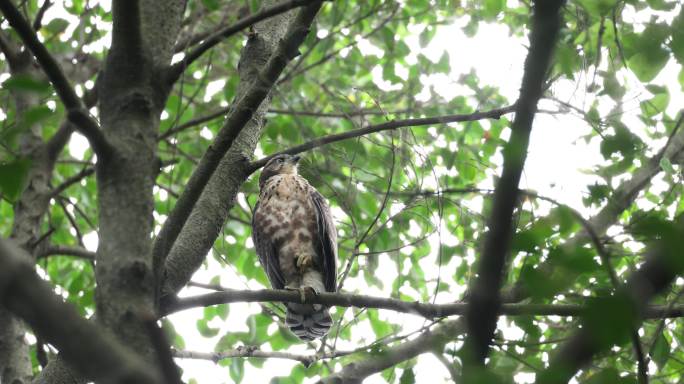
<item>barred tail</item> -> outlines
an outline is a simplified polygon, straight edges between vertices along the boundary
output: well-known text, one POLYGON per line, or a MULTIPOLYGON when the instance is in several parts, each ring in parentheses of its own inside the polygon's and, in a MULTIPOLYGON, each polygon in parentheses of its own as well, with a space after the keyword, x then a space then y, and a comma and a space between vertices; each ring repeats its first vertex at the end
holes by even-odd
POLYGON ((311 305, 291 304, 287 306, 286 324, 295 335, 302 340, 309 341, 320 338, 327 334, 332 325, 332 319, 327 308, 317 304, 311 305))

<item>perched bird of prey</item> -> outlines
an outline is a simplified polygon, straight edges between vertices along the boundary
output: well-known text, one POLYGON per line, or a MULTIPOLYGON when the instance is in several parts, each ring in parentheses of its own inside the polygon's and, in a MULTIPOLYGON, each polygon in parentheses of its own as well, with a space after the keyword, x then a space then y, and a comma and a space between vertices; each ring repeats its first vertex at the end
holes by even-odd
MULTIPOLYGON (((298 290, 303 293, 305 288, 310 287, 316 292, 336 292, 337 235, 329 207, 323 196, 302 177, 298 175, 297 166, 300 156, 278 155, 270 160, 263 169, 259 181, 260 193, 252 221, 252 235, 259 259, 274 289, 289 289, 298 290)), ((317 304, 287 303, 286 323, 292 332, 301 339, 307 341, 322 337, 327 333, 333 323, 327 307, 317 304)))

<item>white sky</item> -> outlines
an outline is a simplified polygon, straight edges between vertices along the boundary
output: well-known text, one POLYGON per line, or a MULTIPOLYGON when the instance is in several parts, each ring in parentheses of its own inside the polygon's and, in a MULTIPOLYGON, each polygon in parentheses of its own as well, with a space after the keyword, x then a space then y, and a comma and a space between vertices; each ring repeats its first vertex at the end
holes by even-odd
MULTIPOLYGON (((535 120, 524 176, 521 187, 532 189, 574 207, 587 215, 592 213, 582 206, 581 200, 587 185, 598 179, 590 173, 595 165, 603 163, 596 140, 586 143, 578 138, 590 132, 590 128, 581 120, 566 114, 557 117, 539 113, 535 120)), ((438 94, 448 99, 460 95, 469 95, 472 91, 456 83, 459 76, 475 68, 481 85, 497 86, 502 94, 512 103, 517 97, 528 40, 510 37, 505 26, 481 24, 475 39, 467 38, 456 25, 440 26, 432 42, 422 52, 436 62, 445 50, 450 54, 452 74, 423 76, 423 84, 433 86, 438 94)), ((185 341, 187 350, 212 351, 217 340, 227 332, 246 331, 245 319, 248 315, 261 312, 257 304, 236 303, 230 305, 230 315, 225 322, 214 320, 209 325, 222 327, 217 338, 207 339, 198 334, 195 323, 202 317, 202 309, 182 311, 169 317, 185 341)), ((227 370, 210 361, 178 359, 177 363, 185 370, 184 381, 194 377, 200 383, 232 383, 227 370)), ((224 286, 240 289, 261 287, 253 281, 245 283, 243 277, 236 275, 230 267, 219 264, 209 257, 208 269, 202 269, 195 274, 193 281, 207 282, 219 272, 224 286)), ((244 383, 267 383, 275 376, 287 376, 296 362, 270 359, 259 369, 245 363, 244 383)), ((587 108, 594 101, 586 93, 586 78, 575 81, 558 81, 553 88, 554 95, 581 108, 587 108)), ((420 357, 414 369, 418 383, 448 382, 449 374, 442 364, 430 353, 420 357)), ((637 118, 639 101, 650 98, 648 91, 641 89, 631 73, 621 70, 619 79, 630 86, 633 105, 625 105, 624 121, 632 128, 643 129, 643 125, 637 118)), ((681 67, 671 61, 652 83, 667 86, 671 97, 668 113, 672 114, 683 105, 684 97, 676 77, 681 67)), ((389 291, 367 286, 362 278, 349 278, 346 285, 347 290, 358 290, 371 295, 388 296, 389 291)), ((387 255, 381 255, 379 263, 384 272, 381 277, 388 288, 399 272, 387 255)), ((71 155, 79 159, 83 158, 87 142, 81 135, 74 134, 68 146, 71 155)), ((404 334, 423 325, 423 318, 401 314, 404 334)), ((65 18, 73 23, 77 19, 63 11, 62 4, 58 3, 47 12, 46 22, 55 17, 65 18)), ((507 338, 516 339, 522 338, 522 331, 500 319, 500 327, 507 338)), ((421 49, 417 42, 420 30, 416 30, 414 35, 405 40, 413 52, 408 59, 409 64, 421 49)), ((425 258, 425 264, 421 263, 428 279, 437 276, 432 255, 425 258)), ((358 46, 364 54, 382 55, 382 51, 366 41, 361 41, 358 46)), ((358 339, 351 342, 338 341, 339 349, 351 349, 365 344, 358 339)), ((91 232, 85 238, 86 247, 94 251, 97 246, 97 235, 91 232)), ((450 276, 460 261, 455 257, 453 262, 442 268, 442 276, 450 276)), ((517 383, 528 383, 534 380, 534 374, 522 373, 515 377, 517 383)), ((372 331, 365 325, 354 328, 356 335, 373 335, 372 331)), ((395 320, 398 315, 393 312, 380 310, 380 318, 395 320)), ((622 17, 636 24, 648 20, 650 14, 637 21, 626 11, 622 17)), ((206 291, 196 288, 185 288, 181 295, 199 294, 206 291)), ((208 98, 224 85, 217 81, 207 92, 208 98)), ((292 348, 290 352, 313 353, 300 344, 292 348)), ((90 47, 94 49, 109 45, 109 36, 90 47)), ((382 377, 374 374, 365 383, 384 383, 382 377)), ((436 302, 447 302, 454 299, 453 295, 440 295, 436 302)), ((456 241, 446 231, 442 231, 442 242, 456 241)), ((437 249, 438 239, 436 235, 429 239, 433 250, 437 249)), ((613 105, 600 105, 600 113, 605 114, 613 105)), ((541 108, 553 109, 552 103, 542 102, 541 108)), ((378 87, 388 86, 376 75, 378 87)), ((62 38, 71 38, 69 29, 62 38)), ((593 68, 589 68, 586 73, 593 74, 593 68)), ((397 72, 401 75, 404 71, 400 68, 397 72)), ((417 99, 425 96, 419 92, 417 99)), ((634 132, 644 138, 642 132, 634 132)), ((312 379, 304 382, 316 382, 312 379)))

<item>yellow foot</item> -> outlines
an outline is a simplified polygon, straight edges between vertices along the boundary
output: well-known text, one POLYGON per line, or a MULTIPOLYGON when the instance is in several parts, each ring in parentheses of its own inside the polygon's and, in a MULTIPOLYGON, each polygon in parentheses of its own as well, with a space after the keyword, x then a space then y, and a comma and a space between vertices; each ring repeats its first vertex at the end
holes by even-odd
POLYGON ((312 265, 313 265, 313 259, 312 255, 307 253, 308 254, 301 254, 296 257, 296 266, 301 269, 308 267, 312 265))
POLYGON ((306 302, 306 290, 305 292, 306 287, 294 287, 287 285, 283 288, 286 290, 296 291, 299 292, 301 302, 304 303, 306 302))

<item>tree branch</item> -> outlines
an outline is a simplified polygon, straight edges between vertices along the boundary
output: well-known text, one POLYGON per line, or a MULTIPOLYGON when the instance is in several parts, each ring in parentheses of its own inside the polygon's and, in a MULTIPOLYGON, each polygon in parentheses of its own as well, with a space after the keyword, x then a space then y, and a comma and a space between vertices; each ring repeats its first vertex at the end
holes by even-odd
POLYGON ((37 257, 38 259, 45 258, 55 255, 62 255, 73 256, 84 259, 89 260, 95 260, 95 252, 89 251, 83 247, 57 245, 48 247, 40 253, 37 257))
POLYGON ((158 136, 158 140, 161 141, 166 139, 174 135, 187 129, 201 124, 214 119, 225 116, 225 114, 229 112, 232 106, 227 106, 203 116, 198 117, 190 120, 173 128, 169 129, 158 136))
POLYGON ((180 231, 190 215, 194 206, 221 160, 230 147, 237 136, 269 93, 271 88, 289 61, 298 54, 298 48, 308 33, 311 23, 323 3, 319 0, 304 8, 300 11, 264 68, 259 74, 245 96, 236 103, 232 112, 211 146, 208 149, 190 178, 183 192, 159 233, 153 247, 153 264, 155 273, 161 276, 160 270, 164 259, 168 254, 180 231))
POLYGON ((95 170, 93 167, 86 167, 76 174, 68 178, 63 182, 52 190, 49 194, 49 197, 56 197, 70 186, 79 182, 85 178, 93 174, 95 170))
POLYGON ((167 78, 170 83, 174 83, 180 76, 186 68, 200 57, 207 51, 225 39, 242 30, 260 21, 288 11, 294 8, 310 4, 317 0, 287 0, 272 6, 264 9, 255 14, 242 18, 232 25, 225 27, 206 38, 201 44, 186 55, 182 60, 171 66, 168 70, 167 78))
POLYGON ((263 351, 259 350, 254 347, 238 347, 237 349, 219 352, 200 352, 184 350, 172 350, 172 353, 175 358, 194 359, 210 360, 216 363, 221 360, 232 358, 267 358, 284 359, 298 361, 308 367, 313 363, 321 360, 330 359, 346 355, 352 353, 347 351, 343 351, 327 354, 300 354, 277 351, 263 351))
POLYGON ((42 23, 43 17, 46 12, 53 4, 50 0, 44 0, 42 5, 40 9, 38 11, 36 15, 32 26, 35 32, 42 28, 42 23))
POLYGON ((268 156, 251 163, 249 167, 249 173, 254 172, 265 165, 272 158, 281 154, 295 154, 299 153, 332 143, 362 136, 373 133, 405 127, 414 127, 457 122, 472 121, 490 118, 491 119, 498 119, 503 115, 513 112, 515 109, 515 105, 505 107, 482 112, 476 112, 469 114, 448 115, 423 118, 416 118, 401 120, 396 120, 374 125, 371 125, 361 128, 337 134, 333 134, 315 139, 308 142, 268 156))
POLYGON ((106 140, 96 121, 89 116, 88 112, 84 109, 82 101, 80 100, 57 62, 38 39, 33 29, 9 0, 0 0, 0 7, 7 20, 36 58, 54 87, 56 92, 68 111, 68 118, 89 141, 95 153, 102 158, 106 157, 114 150, 106 140))
MULTIPOLYGON (((382 309, 421 316, 430 319, 461 315, 465 314, 467 306, 464 302, 441 304, 411 302, 390 298, 341 293, 332 293, 324 292, 313 295, 307 293, 305 303, 316 304, 323 304, 329 306, 367 308, 382 309)), ((161 309, 161 315, 166 316, 186 309, 239 302, 284 302, 301 303, 301 297, 299 292, 286 290, 238 290, 225 289, 221 291, 181 298, 169 303, 161 309)), ((501 306, 499 314, 511 316, 523 315, 546 316, 580 316, 585 313, 586 306, 575 304, 520 304, 508 303, 501 306)), ((678 305, 670 306, 658 305, 648 307, 645 311, 646 317, 651 318, 684 317, 684 305, 678 305)), ((222 289, 213 286, 209 289, 222 289)))
POLYGON ((99 382, 123 383, 127 382, 148 383, 160 383, 156 372, 138 359, 133 351, 129 351, 101 329, 90 322, 80 317, 72 305, 64 303, 61 298, 54 294, 51 287, 36 274, 32 265, 28 263, 30 256, 8 240, 0 239, 0 263, 3 267, 0 271, 0 303, 31 326, 34 332, 43 340, 55 346, 63 357, 76 369, 87 378, 99 382))
POLYGON ((526 60, 520 95, 516 103, 515 118, 512 124, 512 132, 510 140, 503 149, 503 170, 495 191, 492 211, 487 225, 489 229, 484 240, 484 249, 478 265, 478 273, 472 285, 470 302, 466 316, 468 335, 462 349, 464 360, 464 374, 468 375, 468 367, 472 365, 481 366, 486 358, 497 320, 497 309, 500 304, 499 292, 513 227, 513 211, 517 203, 518 195, 518 186, 527 154, 530 133, 538 102, 543 92, 542 86, 552 56, 552 52, 561 23, 559 11, 564 1, 535 1, 529 53, 526 60))

